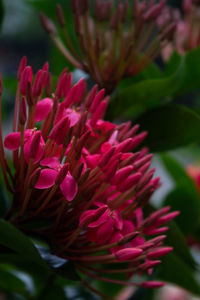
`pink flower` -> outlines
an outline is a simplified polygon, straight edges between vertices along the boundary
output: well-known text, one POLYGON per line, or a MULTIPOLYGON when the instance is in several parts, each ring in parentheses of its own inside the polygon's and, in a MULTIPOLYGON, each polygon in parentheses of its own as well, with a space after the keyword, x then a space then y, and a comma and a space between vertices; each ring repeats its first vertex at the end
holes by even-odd
MULTIPOLYGON (((162 48, 163 44, 167 45, 172 38, 177 23, 173 20, 165 19, 162 26, 158 26, 158 18, 162 17, 166 2, 165 0, 155 1, 151 1, 147 4, 145 0, 137 1, 120 1, 115 6, 113 1, 94 0, 94 7, 90 7, 89 1, 85 0, 74 0, 71 1, 74 18, 74 25, 80 48, 84 54, 85 60, 81 59, 79 54, 76 50, 76 45, 71 52, 64 44, 57 32, 53 23, 43 14, 41 14, 41 23, 45 30, 50 36, 57 47, 61 42, 64 49, 63 53, 68 61, 77 68, 89 73, 95 82, 109 93, 115 89, 118 83, 122 78, 134 76, 144 70, 159 53, 157 50, 162 48), (83 20, 87 26, 82 26, 83 20), (159 47, 153 47, 155 42, 159 47)), ((100 108, 94 114, 91 123, 95 122, 96 114, 101 115, 107 105, 107 101, 101 101, 104 91, 93 99, 93 103, 90 107, 90 110, 93 114, 93 109, 98 106, 100 108)), ((57 9, 57 15, 61 30, 68 31, 65 20, 62 9, 58 4, 57 9)), ((85 90, 83 82, 78 91, 83 95, 85 90)), ((72 46, 74 41, 71 41, 72 46)))
MULTIPOLYGON (((39 161, 42 158, 45 144, 43 137, 41 135, 41 131, 37 131, 29 129, 28 129, 24 131, 24 139, 23 143, 24 155, 26 162, 28 163, 30 159, 30 155, 31 145, 34 137, 38 132, 40 136, 38 147, 34 152, 34 161, 35 163, 39 161)), ((4 145, 7 149, 12 151, 17 150, 20 148, 20 144, 21 136, 20 132, 13 132, 9 134, 8 134, 5 139, 4 141, 4 145)))
POLYGON ((42 160, 41 163, 42 166, 48 166, 51 168, 45 168, 41 170, 39 177, 35 185, 35 188, 40 189, 46 189, 50 188, 56 184, 57 184, 59 174, 60 174, 62 175, 62 179, 59 185, 62 193, 66 199, 66 200, 71 201, 74 199, 77 193, 78 188, 77 184, 75 180, 70 174, 68 171, 63 174, 61 174, 63 168, 64 169, 65 168, 65 164, 63 167, 59 164, 59 160, 56 164, 56 159, 54 156, 52 159, 48 158, 42 160))
MULTIPOLYGON (((86 84, 83 79, 71 87, 71 76, 65 69, 60 76, 55 91, 50 98, 51 82, 47 64, 38 72, 32 84, 32 67, 26 66, 23 58, 18 74, 21 91, 16 101, 15 114, 13 121, 14 130, 5 137, 4 144, 1 139, 0 162, 7 187, 13 195, 13 213, 10 217, 10 222, 14 217, 16 226, 20 223, 20 230, 26 225, 26 220, 34 223, 39 220, 48 222, 48 228, 37 228, 41 238, 44 233, 44 238, 49 241, 52 252, 75 263, 76 267, 83 273, 92 277, 106 281, 109 278, 101 276, 102 269, 113 264, 119 265, 117 272, 145 274, 150 274, 155 266, 161 262, 158 258, 170 252, 173 248, 162 245, 166 236, 160 234, 168 229, 165 224, 176 216, 179 212, 169 212, 170 207, 166 207, 144 216, 143 211, 155 189, 159 187, 159 178, 153 178, 155 169, 150 169, 152 157, 146 148, 135 151, 146 136, 146 132, 138 133, 139 125, 132 127, 130 122, 118 125, 102 120, 109 100, 105 94, 105 90, 98 91, 96 85, 87 96, 86 91, 86 84), (12 152, 13 166, 11 171, 5 157, 4 147, 12 152)), ((150 287, 158 287, 162 284, 157 282, 145 283, 131 282, 127 280, 119 283, 150 287)), ((114 284, 120 282, 113 279, 114 284)))
POLYGON ((53 102, 51 98, 45 98, 41 100, 37 102, 37 103, 34 116, 35 121, 37 122, 41 121, 46 118, 51 111, 53 106, 53 102))
POLYGON ((162 28, 164 20, 169 22, 171 20, 175 21, 177 24, 174 34, 174 38, 163 48, 162 53, 164 60, 168 60, 175 49, 180 55, 181 55, 199 46, 200 44, 199 38, 200 30, 200 19, 199 21, 200 8, 198 2, 190 0, 182 0, 182 9, 181 13, 178 9, 174 9, 166 6, 164 10, 162 15, 158 19, 158 24, 162 28))

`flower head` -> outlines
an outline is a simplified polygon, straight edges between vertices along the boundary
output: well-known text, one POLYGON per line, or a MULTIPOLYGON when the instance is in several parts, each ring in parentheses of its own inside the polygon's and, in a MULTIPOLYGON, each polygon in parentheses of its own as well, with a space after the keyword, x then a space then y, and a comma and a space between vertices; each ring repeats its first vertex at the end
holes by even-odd
MULTIPOLYGON (((81 80, 72 87, 71 82, 71 75, 65 69, 58 80, 55 92, 51 93, 50 76, 47 65, 37 72, 33 83, 30 75, 33 69, 24 66, 19 73, 19 81, 13 123, 13 131, 5 137, 3 146, 2 133, 0 137, 0 161, 7 186, 13 195, 13 204, 7 218, 27 233, 26 221, 38 222, 38 219, 48 223, 38 228, 33 227, 31 231, 49 241, 52 253, 72 261, 80 271, 97 279, 123 284, 140 285, 139 283, 120 281, 105 277, 101 274, 108 272, 103 266, 110 265, 109 273, 127 273, 127 275, 144 272, 151 273, 154 266, 160 263, 160 257, 170 252, 173 248, 162 245, 166 236, 162 234, 168 229, 164 224, 174 218, 179 212, 169 212, 169 206, 145 216, 144 211, 154 190, 160 186, 159 178, 153 178, 154 169, 149 169, 152 157, 146 148, 138 150, 138 146, 146 138, 146 132, 138 133, 139 125, 132 127, 130 122, 118 125, 102 120, 109 100, 104 90, 99 91, 95 85, 87 95, 85 81, 81 80), (9 168, 5 157, 4 148, 12 151, 14 174, 9 168), (119 264, 118 269, 112 268, 112 264, 119 264), (125 264, 122 269, 121 262, 125 264)), ((159 282, 141 283, 147 287, 157 287, 163 284, 159 282)))
POLYGON ((112 92, 122 78, 136 75, 149 65, 159 54, 161 50, 172 37, 176 26, 175 22, 167 21, 163 22, 162 26, 158 26, 157 21, 164 9, 166 0, 162 0, 157 3, 154 1, 141 1, 133 0, 132 5, 125 1, 118 1, 118 4, 111 0, 106 1, 98 0, 94 0, 94 9, 90 9, 89 1, 85 0, 71 0, 74 19, 74 25, 81 52, 81 55, 79 55, 70 39, 67 29, 64 14, 60 6, 57 6, 57 13, 59 24, 64 34, 66 40, 64 44, 59 37, 55 27, 51 21, 41 13, 41 21, 44 28, 60 51, 67 59, 71 63, 77 68, 81 69, 90 74, 93 79, 100 87, 104 87, 108 94, 112 92))
POLYGON ((183 0, 182 3, 182 8, 181 12, 177 9, 173 9, 166 6, 163 11, 163 15, 158 18, 158 22, 160 25, 165 21, 175 21, 177 25, 175 30, 173 39, 163 48, 162 55, 165 60, 169 59, 174 49, 181 55, 195 48, 200 45, 200 12, 199 1, 191 0, 183 0))

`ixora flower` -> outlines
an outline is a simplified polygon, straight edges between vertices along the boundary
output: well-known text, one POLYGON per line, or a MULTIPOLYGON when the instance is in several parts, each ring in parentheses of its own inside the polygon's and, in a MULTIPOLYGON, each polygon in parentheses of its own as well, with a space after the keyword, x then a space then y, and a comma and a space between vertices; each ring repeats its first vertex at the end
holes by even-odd
POLYGON ((52 253, 71 261, 79 271, 93 278, 119 284, 127 284, 152 288, 160 287, 164 283, 155 281, 137 283, 127 279, 138 273, 152 273, 153 267, 161 262, 159 258, 171 251, 171 247, 163 246, 163 241, 166 236, 162 234, 168 229, 164 224, 174 218, 179 212, 169 212, 170 207, 166 207, 146 215, 145 210, 153 192, 160 185, 159 178, 153 178, 154 169, 149 170, 152 158, 146 148, 138 150, 140 144, 146 136, 146 132, 138 133, 139 125, 131 127, 130 121, 119 125, 102 120, 109 100, 105 95, 105 89, 98 91, 96 84, 86 95, 86 84, 84 78, 74 85, 70 84, 73 76, 65 70, 60 74, 54 93, 51 89, 51 75, 48 70, 48 64, 38 71, 32 83, 32 68, 26 65, 26 59, 22 58, 18 74, 18 84, 13 122, 13 131, 6 136, 4 142, 0 132, 0 161, 6 185, 13 196, 12 205, 5 218, 21 230, 27 232, 26 221, 43 225, 32 226, 30 232, 45 238, 49 243, 52 253), (5 148, 12 152, 13 167, 11 172, 5 155, 5 148), (128 278, 124 280, 116 280, 111 276, 116 273, 127 274, 128 278))
POLYGON ((54 25, 44 14, 41 14, 41 21, 44 28, 60 51, 66 58, 71 63, 76 67, 90 74, 94 81, 101 87, 105 88, 109 95, 115 89, 117 84, 122 78, 136 75, 148 66, 159 54, 161 50, 173 36, 173 34, 177 23, 169 21, 162 22, 162 26, 158 26, 157 21, 158 17, 162 14, 166 1, 162 0, 157 3, 154 1, 144 1, 132 0, 132 5, 125 1, 119 1, 116 3, 112 0, 105 1, 99 0, 95 0, 93 9, 90 10, 89 0, 73 0, 71 1, 74 18, 75 29, 79 46, 81 51, 77 51, 77 44, 74 46, 68 33, 64 14, 59 4, 57 7, 57 13, 59 24, 65 38, 65 44, 60 38, 54 25))
POLYGON ((173 20, 177 23, 176 29, 174 33, 174 38, 163 48, 162 53, 164 60, 168 60, 174 50, 175 50, 181 55, 199 46, 200 44, 200 10, 199 1, 191 0, 182 0, 182 9, 181 13, 178 9, 174 9, 167 7, 163 10, 163 15, 158 18, 158 22, 161 24, 168 21, 173 20))

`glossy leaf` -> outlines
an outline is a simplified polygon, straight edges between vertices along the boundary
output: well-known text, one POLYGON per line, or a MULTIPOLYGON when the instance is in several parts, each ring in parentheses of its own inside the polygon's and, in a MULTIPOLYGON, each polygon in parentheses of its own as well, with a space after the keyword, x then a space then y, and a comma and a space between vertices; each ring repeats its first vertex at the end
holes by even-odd
POLYGON ((167 232, 167 237, 165 240, 165 244, 173 247, 173 253, 175 253, 180 259, 184 261, 186 265, 194 270, 195 270, 196 266, 196 264, 191 254, 183 234, 179 228, 174 221, 171 221, 169 224, 169 229, 167 232))
POLYGON ((27 295, 26 285, 25 284, 22 280, 17 277, 17 273, 15 276, 15 273, 10 269, 9 268, 2 265, 0 267, 0 290, 6 292, 12 292, 19 293, 23 295, 27 295))
POLYGON ((200 204, 198 192, 195 185, 193 181, 187 174, 183 167, 173 158, 168 155, 164 154, 160 156, 167 170, 176 183, 176 188, 172 192, 168 194, 165 200, 165 204, 171 206, 173 210, 179 210, 181 213, 176 219, 177 224, 179 225, 182 231, 186 234, 193 233, 196 229, 199 222, 200 216, 200 204))
POLYGON ((16 254, 20 254, 24 256, 22 257, 29 257, 29 259, 33 262, 35 262, 45 268, 47 268, 47 266, 40 256, 38 252, 32 243, 29 238, 22 233, 16 228, 9 223, 3 220, 0 220, 0 237, 1 235, 0 241, 0 245, 2 245, 8 248, 14 252, 16 254))
POLYGON ((166 77, 156 78, 152 78, 144 80, 121 89, 112 100, 111 106, 114 110, 114 114, 118 116, 119 115, 124 114, 122 115, 128 117, 132 116, 136 109, 142 107, 143 109, 149 107, 156 106, 160 106, 160 99, 174 94, 178 90, 181 83, 182 78, 182 74, 184 66, 184 59, 180 57, 178 67, 173 73, 166 77))
POLYGON ((164 106, 155 108, 146 112, 138 120, 137 118, 137 123, 141 125, 141 129, 148 131, 148 135, 145 141, 145 145, 149 147, 150 151, 157 152, 161 151, 165 151, 195 143, 200 140, 199 131, 200 133, 200 116, 190 109, 183 106, 177 105, 166 105, 164 106))
POLYGON ((181 229, 184 234, 189 235, 187 234, 192 234, 196 231, 199 221, 200 212, 199 209, 199 203, 192 197, 190 192, 187 190, 185 190, 183 186, 180 186, 175 189, 169 194, 167 196, 164 202, 165 205, 170 205, 172 210, 178 210, 180 211, 180 215, 176 218, 176 222, 181 229))
POLYGON ((56 274, 66 279, 73 281, 78 281, 81 279, 76 271, 75 267, 72 262, 68 261, 67 260, 57 256, 51 254, 48 248, 37 246, 37 249, 39 252, 44 261, 45 261, 55 274, 56 274))
POLYGON ((198 48, 193 49, 185 54, 185 59, 184 68, 182 76, 183 76, 181 85, 179 91, 176 93, 179 95, 184 95, 184 94, 199 88, 200 68, 200 47, 196 47, 198 48))
POLYGON ((198 198, 198 192, 194 183, 193 179, 187 174, 186 170, 176 159, 171 156, 167 154, 164 153, 160 155, 160 156, 164 164, 166 169, 170 175, 174 180, 177 186, 182 185, 186 188, 190 190, 190 191, 193 195, 193 197, 198 198))

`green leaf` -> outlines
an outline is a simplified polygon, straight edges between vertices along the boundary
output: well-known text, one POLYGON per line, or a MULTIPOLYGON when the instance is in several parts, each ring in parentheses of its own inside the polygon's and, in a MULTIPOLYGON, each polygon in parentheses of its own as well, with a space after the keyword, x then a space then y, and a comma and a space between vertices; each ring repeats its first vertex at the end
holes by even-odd
POLYGON ((168 154, 164 153, 163 152, 160 156, 165 167, 167 171, 173 179, 175 182, 177 186, 181 185, 188 189, 194 197, 198 199, 198 192, 195 185, 193 180, 187 173, 184 167, 174 158, 168 154))
POLYGON ((141 129, 148 131, 148 135, 145 141, 145 145, 149 147, 150 151, 157 152, 161 151, 165 151, 195 143, 200 140, 200 117, 195 112, 190 109, 183 106, 177 105, 167 105, 155 108, 146 112, 138 120, 137 118, 137 123, 141 125, 141 129))
POLYGON ((123 116, 129 117, 132 116, 136 109, 147 107, 157 106, 160 105, 160 98, 168 97, 173 94, 178 90, 181 83, 182 78, 182 74, 184 66, 184 58, 180 58, 179 64, 177 69, 173 73, 166 77, 156 78, 147 79, 131 85, 122 89, 117 93, 115 98, 111 102, 111 106, 113 103, 114 115, 121 115, 123 112, 123 116))
POLYGON ((134 76, 123 79, 119 82, 118 87, 117 85, 118 90, 121 90, 131 86, 132 85, 138 83, 138 82, 150 79, 157 79, 163 76, 163 75, 159 67, 154 63, 151 64, 141 72, 138 74, 134 76))
POLYGON ((12 270, 2 265, 0 265, 0 290, 6 292, 14 292, 19 293, 23 295, 27 295, 26 287, 23 281, 18 278, 12 270))
POLYGON ((195 89, 199 89, 200 68, 200 47, 196 47, 198 48, 193 49, 185 54, 185 58, 184 69, 182 76, 183 76, 182 82, 180 88, 178 92, 179 95, 184 95, 184 94, 194 90, 195 89))
POLYGON ((21 255, 23 255, 23 258, 27 257, 30 261, 39 264, 41 267, 48 268, 46 264, 42 259, 38 252, 32 243, 29 238, 22 233, 16 228, 9 223, 3 220, 0 220, 0 245, 2 245, 21 255))
POLYGON ((194 274, 192 270, 188 267, 186 263, 182 260, 173 252, 172 252, 163 259, 158 273, 157 276, 160 279, 171 283, 176 284, 191 292, 191 293, 199 296, 200 294, 200 287, 194 276, 194 274))
POLYGON ((165 240, 165 244, 173 247, 173 253, 175 253, 180 259, 184 261, 186 265, 194 270, 195 270, 196 266, 196 264, 191 254, 187 244, 186 243, 184 236, 179 228, 174 221, 172 221, 167 225, 169 225, 169 229, 167 232, 167 237, 165 240))
POLYGON ((74 281, 80 281, 80 278, 73 263, 67 260, 57 256, 50 253, 50 249, 46 247, 44 247, 37 245, 37 249, 39 252, 42 258, 52 270, 53 272, 62 277, 69 280, 74 281))
POLYGON ((170 205, 172 210, 178 210, 180 211, 180 215, 176 218, 176 222, 182 231, 185 235, 192 234, 195 232, 198 226, 199 222, 200 211, 199 208, 199 203, 192 197, 190 192, 186 189, 185 191, 184 186, 179 186, 170 193, 167 196, 164 202, 164 205, 170 205))
POLYGON ((193 181, 187 174, 184 168, 173 158, 168 155, 164 154, 160 156, 167 170, 176 183, 176 188, 172 192, 168 194, 165 200, 165 205, 170 205, 173 210, 179 210, 181 213, 175 220, 185 234, 193 233, 196 230, 199 223, 200 215, 200 204, 198 192, 195 185, 193 181))

